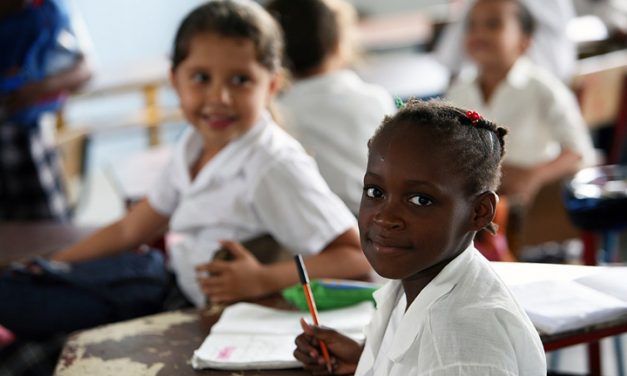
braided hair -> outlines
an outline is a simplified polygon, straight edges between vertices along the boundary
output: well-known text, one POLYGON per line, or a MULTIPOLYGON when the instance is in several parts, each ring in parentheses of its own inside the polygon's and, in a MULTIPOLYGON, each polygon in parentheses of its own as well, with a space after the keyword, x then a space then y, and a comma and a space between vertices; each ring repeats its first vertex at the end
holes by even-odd
MULTIPOLYGON (((455 156, 455 172, 465 176, 465 192, 469 195, 474 195, 487 191, 496 191, 500 183, 501 171, 501 161, 505 153, 504 138, 507 130, 473 112, 449 105, 445 102, 438 100, 425 101, 413 99, 402 105, 395 115, 386 117, 376 131, 369 144, 385 129, 403 124, 426 128, 431 132, 435 144, 455 156)), ((496 227, 493 223, 486 228, 491 232, 495 232, 496 227)))

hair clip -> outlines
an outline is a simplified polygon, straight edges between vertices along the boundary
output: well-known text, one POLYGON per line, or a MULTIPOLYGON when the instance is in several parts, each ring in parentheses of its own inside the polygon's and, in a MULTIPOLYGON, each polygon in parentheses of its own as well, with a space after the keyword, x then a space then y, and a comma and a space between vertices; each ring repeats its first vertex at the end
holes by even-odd
POLYGON ((397 96, 395 96, 394 99, 396 108, 399 109, 403 108, 405 105, 405 104, 401 98, 397 96))
POLYGON ((466 111, 465 115, 466 115, 473 125, 476 125, 478 121, 482 120, 482 117, 477 112, 473 111, 466 111))

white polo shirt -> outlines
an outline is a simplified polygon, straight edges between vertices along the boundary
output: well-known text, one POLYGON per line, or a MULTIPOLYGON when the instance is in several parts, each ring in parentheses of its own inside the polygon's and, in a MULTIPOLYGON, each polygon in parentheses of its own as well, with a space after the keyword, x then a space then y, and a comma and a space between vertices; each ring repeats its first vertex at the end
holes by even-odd
POLYGON ((535 376, 546 375, 546 359, 539 336, 529 319, 503 282, 490 266, 488 261, 471 245, 440 272, 420 293, 404 313, 397 302, 406 299, 400 280, 390 281, 374 294, 377 310, 366 332, 366 342, 355 376, 377 376, 381 375, 398 376, 414 375, 435 376, 461 375, 472 376, 509 376, 516 375, 535 376), (391 320, 396 322, 394 332, 387 329, 391 320))
POLYGON ((363 188, 363 178, 367 163, 367 142, 386 115, 392 115, 396 110, 391 95, 381 87, 363 82, 352 70, 341 70, 331 73, 297 81, 278 99, 278 106, 286 124, 286 129, 300 141, 304 147, 314 158, 320 168, 320 172, 331 188, 347 205, 353 213, 358 214, 363 188))
POLYGON ((506 78, 497 87, 488 103, 484 102, 476 76, 461 78, 451 86, 447 94, 447 99, 456 106, 476 111, 485 118, 507 128, 505 162, 522 167, 531 167, 554 160, 561 152, 562 148, 566 148, 582 156, 582 166, 595 164, 595 154, 590 135, 575 98, 571 91, 556 78, 534 64, 525 57, 520 57, 510 70, 506 78))
POLYGON ((307 155, 299 144, 272 121, 270 115, 265 113, 254 127, 241 137, 229 143, 200 170, 193 182, 190 177, 190 167, 202 151, 203 143, 200 135, 191 127, 176 147, 173 157, 148 195, 149 204, 164 215, 170 216, 170 230, 177 240, 169 244, 170 261, 180 287, 188 298, 198 306, 205 304, 205 298, 196 282, 195 267, 199 264, 209 262, 219 247, 219 240, 245 240, 268 232, 282 245, 294 252, 306 255, 316 254, 338 236, 356 225, 356 220, 339 198, 332 193, 320 175, 312 158, 307 155))

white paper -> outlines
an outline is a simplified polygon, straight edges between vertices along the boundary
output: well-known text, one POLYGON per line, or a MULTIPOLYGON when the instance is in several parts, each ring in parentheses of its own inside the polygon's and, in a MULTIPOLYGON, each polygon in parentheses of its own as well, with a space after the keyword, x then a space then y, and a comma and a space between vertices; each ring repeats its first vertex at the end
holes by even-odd
POLYGON ((538 281, 510 287, 512 291, 526 312, 537 329, 546 334, 551 334, 580 328, 616 318, 627 314, 627 303, 616 298, 583 285, 574 281, 538 281))
POLYGON ((610 266, 612 267, 604 267, 595 273, 575 279, 575 281, 596 290, 612 296, 625 302, 627 302, 627 267, 610 266))
MULTIPOLYGON (((294 340, 302 331, 299 321, 302 316, 310 323, 311 318, 308 312, 298 312, 279 310, 248 303, 238 303, 226 308, 199 349, 195 351, 192 360, 193 367, 197 369, 210 368, 239 370, 252 369, 274 369, 298 367, 300 364, 292 355, 295 348, 294 340)), ((374 311, 372 302, 364 302, 347 308, 319 312, 320 325, 332 327, 356 340, 363 340, 363 328, 369 323, 374 311)))

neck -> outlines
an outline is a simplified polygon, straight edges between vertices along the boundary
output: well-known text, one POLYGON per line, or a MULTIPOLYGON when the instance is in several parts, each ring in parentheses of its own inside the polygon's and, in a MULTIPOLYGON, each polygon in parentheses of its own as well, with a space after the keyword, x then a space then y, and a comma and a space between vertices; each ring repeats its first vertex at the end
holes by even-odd
POLYGON ((513 65, 513 61, 512 63, 492 66, 486 66, 480 68, 480 72, 478 80, 484 102, 487 103, 489 102, 496 89, 501 82, 506 79, 509 72, 513 65))
POLYGON ((310 78, 316 76, 327 74, 344 68, 343 59, 336 53, 331 55, 327 56, 323 62, 317 66, 307 71, 300 74, 293 76, 298 80, 310 78))
POLYGON ((432 266, 422 271, 409 279, 403 279, 402 281, 403 287, 406 297, 407 304, 406 305, 407 309, 425 287, 441 272, 444 267, 465 250, 465 247, 462 250, 457 252, 452 256, 443 260, 432 266))

